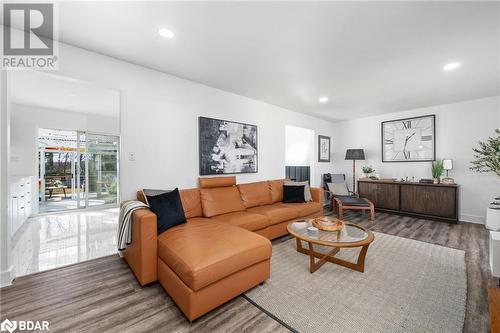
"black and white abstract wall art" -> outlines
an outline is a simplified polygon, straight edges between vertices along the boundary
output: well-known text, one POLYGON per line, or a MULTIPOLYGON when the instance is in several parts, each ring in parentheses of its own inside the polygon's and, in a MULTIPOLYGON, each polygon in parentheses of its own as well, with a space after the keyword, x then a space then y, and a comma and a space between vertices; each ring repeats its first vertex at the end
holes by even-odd
POLYGON ((422 116, 382 122, 381 124, 382 148, 382 162, 407 162, 434 161, 436 156, 435 147, 436 147, 435 128, 435 115, 422 116))
POLYGON ((199 157, 200 175, 228 174, 247 173, 257 173, 258 167, 257 126, 253 125, 230 121, 203 117, 199 117, 199 157))

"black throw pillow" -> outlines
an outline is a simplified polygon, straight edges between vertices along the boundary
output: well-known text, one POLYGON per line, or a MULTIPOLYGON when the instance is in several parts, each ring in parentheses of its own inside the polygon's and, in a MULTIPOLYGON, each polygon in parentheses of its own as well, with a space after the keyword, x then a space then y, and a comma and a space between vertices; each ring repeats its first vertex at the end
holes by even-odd
POLYGON ((157 215, 157 229, 158 235, 170 228, 176 225, 186 223, 186 220, 178 189, 177 187, 175 190, 157 195, 147 196, 147 200, 151 211, 157 215))
POLYGON ((284 185, 283 188, 283 202, 286 203, 302 203, 306 202, 305 199, 304 185, 300 186, 292 185, 284 185))

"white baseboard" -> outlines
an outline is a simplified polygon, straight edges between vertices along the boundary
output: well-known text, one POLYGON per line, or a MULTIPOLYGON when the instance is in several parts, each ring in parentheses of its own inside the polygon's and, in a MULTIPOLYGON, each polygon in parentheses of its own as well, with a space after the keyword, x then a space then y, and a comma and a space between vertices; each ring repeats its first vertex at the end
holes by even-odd
POLYGON ((0 288, 8 286, 12 284, 13 278, 13 266, 10 266, 9 269, 5 270, 0 272, 0 288))
POLYGON ((472 215, 466 214, 460 214, 459 220, 463 222, 466 222, 480 224, 485 224, 486 218, 485 216, 472 215))

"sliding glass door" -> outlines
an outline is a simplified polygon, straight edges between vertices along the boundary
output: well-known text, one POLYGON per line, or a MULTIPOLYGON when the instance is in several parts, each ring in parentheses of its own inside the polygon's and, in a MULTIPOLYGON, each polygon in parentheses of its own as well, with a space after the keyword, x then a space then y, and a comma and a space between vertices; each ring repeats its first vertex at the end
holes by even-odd
POLYGON ((119 158, 118 156, 119 138, 116 136, 103 135, 87 133, 87 181, 87 205, 92 206, 104 204, 118 204, 118 162, 119 158))
POLYGON ((57 211, 95 206, 116 205, 119 201, 119 136, 98 134, 79 131, 71 131, 40 129, 38 141, 39 151, 39 212, 57 211))

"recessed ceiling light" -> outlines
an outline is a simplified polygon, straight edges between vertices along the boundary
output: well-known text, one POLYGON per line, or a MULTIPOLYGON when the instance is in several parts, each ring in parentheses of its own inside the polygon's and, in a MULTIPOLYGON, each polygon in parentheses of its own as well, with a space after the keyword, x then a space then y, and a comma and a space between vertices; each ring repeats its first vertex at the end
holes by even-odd
POLYGON ((454 70, 460 67, 461 65, 461 63, 459 62, 452 62, 443 66, 443 70, 445 71, 449 71, 454 70))
POLYGON ((325 103, 328 102, 329 99, 327 98, 329 97, 323 96, 319 98, 319 102, 321 103, 325 103))
POLYGON ((172 30, 161 28, 163 29, 159 29, 159 31, 158 31, 161 36, 165 38, 169 38, 169 39, 174 37, 175 34, 171 31, 172 30))

